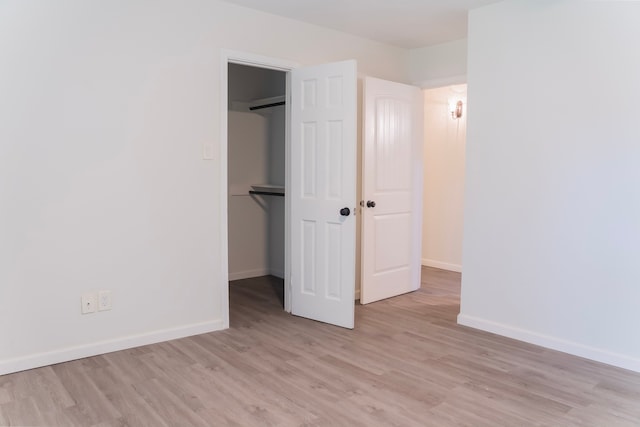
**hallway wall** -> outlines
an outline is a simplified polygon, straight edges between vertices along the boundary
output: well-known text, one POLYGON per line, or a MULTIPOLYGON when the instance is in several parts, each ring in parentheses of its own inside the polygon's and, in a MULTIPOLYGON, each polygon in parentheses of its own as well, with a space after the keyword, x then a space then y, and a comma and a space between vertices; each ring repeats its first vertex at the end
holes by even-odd
POLYGON ((457 85, 422 91, 424 95, 424 167, 422 265, 454 271, 462 271, 463 212, 467 110, 466 85, 457 85), (449 109, 449 102, 460 99, 464 101, 463 114, 460 119, 452 119, 449 109))

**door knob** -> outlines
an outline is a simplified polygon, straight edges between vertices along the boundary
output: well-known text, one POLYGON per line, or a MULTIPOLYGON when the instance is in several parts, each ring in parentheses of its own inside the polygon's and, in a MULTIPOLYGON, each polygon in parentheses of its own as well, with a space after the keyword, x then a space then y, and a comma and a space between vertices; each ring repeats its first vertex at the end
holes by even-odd
POLYGON ((368 208, 372 208, 376 206, 376 205, 375 201, 368 200, 366 203, 366 205, 368 208))
POLYGON ((345 208, 340 209, 340 215, 345 216, 349 216, 350 214, 350 209, 347 207, 343 207, 345 208))

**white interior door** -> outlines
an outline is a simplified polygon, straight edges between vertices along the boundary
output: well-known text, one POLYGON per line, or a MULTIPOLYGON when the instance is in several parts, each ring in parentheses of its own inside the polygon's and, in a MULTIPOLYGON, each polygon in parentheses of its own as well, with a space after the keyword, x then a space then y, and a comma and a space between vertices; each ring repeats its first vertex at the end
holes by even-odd
POLYGON ((368 77, 364 81, 364 116, 362 191, 364 202, 362 208, 362 264, 361 303, 365 304, 416 290, 420 287, 421 255, 422 187, 423 98, 421 90, 415 87, 368 77))
POLYGON ((292 314, 352 329, 354 322, 356 203, 356 153, 357 81, 355 60, 336 63, 295 69, 291 73, 291 91, 290 188, 291 218, 290 222, 291 250, 291 310, 292 314))

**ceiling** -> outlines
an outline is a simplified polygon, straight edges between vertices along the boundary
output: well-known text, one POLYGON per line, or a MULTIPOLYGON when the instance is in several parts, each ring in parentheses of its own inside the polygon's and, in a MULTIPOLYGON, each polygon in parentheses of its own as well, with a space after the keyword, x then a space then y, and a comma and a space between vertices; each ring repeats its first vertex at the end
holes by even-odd
POLYGON ((465 38, 467 33, 467 11, 474 8, 497 2, 497 0, 222 0, 227 2, 302 21, 338 30, 404 48, 422 47, 465 38))

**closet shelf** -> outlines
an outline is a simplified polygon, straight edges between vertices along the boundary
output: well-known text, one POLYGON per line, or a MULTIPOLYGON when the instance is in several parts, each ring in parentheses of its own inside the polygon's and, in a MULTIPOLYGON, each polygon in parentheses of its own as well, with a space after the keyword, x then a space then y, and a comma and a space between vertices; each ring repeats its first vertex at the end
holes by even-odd
POLYGON ((249 191, 249 194, 262 195, 281 196, 285 195, 283 186, 274 185, 268 184, 258 184, 250 186, 254 189, 249 191))
POLYGON ((257 195, 261 195, 280 196, 284 197, 284 193, 274 192, 260 191, 253 190, 249 191, 249 194, 257 195))
POLYGON ((285 105, 285 95, 279 96, 274 97, 255 100, 249 103, 249 110, 252 111, 267 108, 283 105, 285 105))

